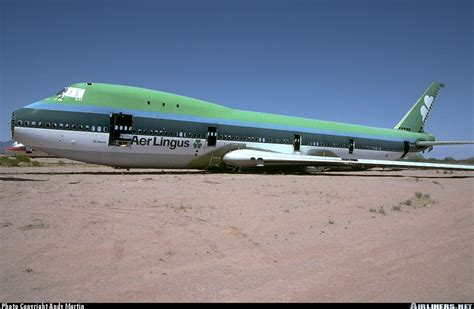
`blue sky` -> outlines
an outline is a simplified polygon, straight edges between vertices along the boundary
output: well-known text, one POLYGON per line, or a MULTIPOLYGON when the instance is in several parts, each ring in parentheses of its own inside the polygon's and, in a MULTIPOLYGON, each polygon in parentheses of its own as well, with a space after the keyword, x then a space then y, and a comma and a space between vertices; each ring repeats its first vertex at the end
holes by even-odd
MULTIPOLYGON (((9 118, 12 111, 54 93, 71 83, 89 81, 125 84, 171 92, 241 109, 392 128, 433 80, 445 82, 424 129, 440 140, 474 140, 473 81, 474 62, 473 49, 474 42, 473 1, 389 1, 310 0, 238 1, 196 0, 160 1, 54 1, 0 0, 0 140, 10 140, 9 118)), ((437 147, 426 156, 435 157, 453 156, 459 158, 474 156, 474 147, 470 146, 437 147)))

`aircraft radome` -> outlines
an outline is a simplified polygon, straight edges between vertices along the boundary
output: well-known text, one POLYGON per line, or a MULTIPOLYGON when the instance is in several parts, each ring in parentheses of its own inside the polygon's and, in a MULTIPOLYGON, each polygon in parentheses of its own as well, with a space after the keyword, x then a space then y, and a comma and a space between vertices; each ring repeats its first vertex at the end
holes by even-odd
POLYGON ((23 107, 12 114, 11 128, 13 139, 31 147, 54 155, 80 161, 126 168, 181 168, 204 169, 215 166, 248 167, 273 166, 344 166, 424 168, 474 170, 474 166, 412 162, 397 160, 411 154, 430 149, 435 145, 468 144, 473 142, 436 141, 434 135, 424 132, 424 126, 438 92, 445 85, 434 81, 401 120, 392 128, 380 128, 239 110, 183 96, 135 87, 88 82, 74 84, 49 97, 23 107))

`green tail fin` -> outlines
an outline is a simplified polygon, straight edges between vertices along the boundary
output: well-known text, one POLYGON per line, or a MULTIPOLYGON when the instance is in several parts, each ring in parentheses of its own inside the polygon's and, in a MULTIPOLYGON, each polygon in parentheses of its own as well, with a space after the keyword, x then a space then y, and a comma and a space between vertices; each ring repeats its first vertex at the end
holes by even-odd
POLYGON ((423 94, 416 102, 412 107, 398 123, 394 128, 395 129, 404 130, 414 132, 423 132, 423 128, 426 121, 428 115, 432 108, 435 99, 440 89, 446 86, 442 83, 438 82, 433 82, 423 94))

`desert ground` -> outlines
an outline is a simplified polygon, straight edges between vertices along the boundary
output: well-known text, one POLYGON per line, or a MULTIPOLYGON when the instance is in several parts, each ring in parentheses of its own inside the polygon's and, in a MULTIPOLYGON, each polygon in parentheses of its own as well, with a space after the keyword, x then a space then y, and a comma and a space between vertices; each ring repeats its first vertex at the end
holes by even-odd
POLYGON ((359 172, 326 172, 314 175, 283 175, 212 173, 196 171, 126 170, 63 162, 41 167, 0 167, 0 234, 1 248, 0 301, 43 302, 47 301, 78 302, 448 302, 461 303, 474 301, 474 173, 413 170, 379 170, 359 172))

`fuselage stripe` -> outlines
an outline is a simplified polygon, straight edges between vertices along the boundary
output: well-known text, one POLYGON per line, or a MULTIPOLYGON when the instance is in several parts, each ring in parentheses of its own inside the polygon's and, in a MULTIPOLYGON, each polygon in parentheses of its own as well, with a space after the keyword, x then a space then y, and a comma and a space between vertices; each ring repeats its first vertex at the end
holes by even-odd
POLYGON ((183 121, 188 121, 198 123, 210 123, 220 125, 247 127, 262 129, 267 129, 288 131, 300 133, 307 133, 329 135, 334 135, 342 137, 367 138, 370 139, 383 139, 389 141, 400 142, 407 141, 414 143, 418 139, 411 137, 396 137, 383 134, 371 134, 351 133, 347 132, 322 129, 316 129, 304 127, 298 127, 264 123, 247 122, 243 121, 219 118, 210 118, 167 113, 162 113, 147 111, 134 110, 102 106, 98 106, 74 104, 62 104, 46 103, 39 101, 26 106, 25 108, 56 111, 75 112, 96 113, 106 115, 117 113, 131 114, 134 116, 153 119, 157 119, 183 121))

